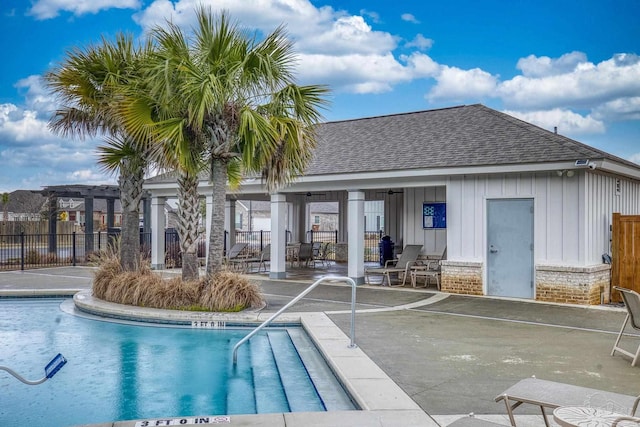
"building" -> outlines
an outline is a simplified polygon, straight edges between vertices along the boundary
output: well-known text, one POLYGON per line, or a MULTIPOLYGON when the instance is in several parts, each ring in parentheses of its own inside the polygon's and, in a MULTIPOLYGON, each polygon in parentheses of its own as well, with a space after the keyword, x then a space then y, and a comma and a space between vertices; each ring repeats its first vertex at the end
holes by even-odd
MULTIPOLYGON (((267 195, 258 180, 247 179, 238 193, 229 193, 226 211, 227 218, 235 218, 235 199, 270 200, 272 232, 284 237, 284 230, 274 230, 274 224, 292 231, 295 240, 303 236, 307 222, 306 204, 318 201, 337 202, 339 239, 348 244, 348 275, 359 283, 364 282, 364 254, 365 202, 382 201, 384 205, 384 229, 398 245, 421 244, 423 255, 447 253, 447 259, 442 262, 441 290, 456 293, 513 297, 549 301, 568 301, 585 304, 598 304, 609 292, 610 266, 603 263, 603 254, 610 254, 610 224, 614 211, 626 215, 640 213, 640 166, 556 133, 548 131, 482 105, 471 105, 434 110, 325 123, 319 126, 319 140, 311 163, 303 176, 276 194, 267 195)), ((146 182, 145 189, 158 200, 175 195, 176 187, 174 180, 157 177, 146 182)), ((284 242, 277 239, 272 242, 271 277, 280 278, 286 274, 284 242)), ((201 181, 201 194, 207 194, 208 182, 201 181)))

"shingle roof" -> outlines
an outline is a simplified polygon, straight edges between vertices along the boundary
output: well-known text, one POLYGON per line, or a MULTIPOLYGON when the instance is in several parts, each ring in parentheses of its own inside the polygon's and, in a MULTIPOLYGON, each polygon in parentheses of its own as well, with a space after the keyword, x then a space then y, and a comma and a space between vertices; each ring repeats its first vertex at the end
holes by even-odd
MULTIPOLYGON (((43 208, 47 200, 47 198, 38 193, 35 193, 29 190, 17 190, 9 193, 9 201, 7 205, 7 211, 10 212, 23 214, 26 213, 39 213, 43 208)), ((0 208, 4 210, 4 207, 0 208)))
MULTIPOLYGON (((345 174, 352 173, 417 169, 534 164, 586 160, 612 160, 640 170, 640 166, 579 142, 479 104, 473 105, 324 123, 319 125, 317 145, 305 175, 345 174)), ((175 174, 169 173, 146 180, 147 183, 175 181, 175 174)), ((204 172, 200 178, 206 179, 208 175, 204 172)))
POLYGON ((563 136, 551 132, 482 105, 478 104, 441 109, 326 123, 319 126, 317 149, 305 175, 313 175, 408 169, 496 165, 574 161, 580 159, 610 159, 637 167, 637 165, 563 136))

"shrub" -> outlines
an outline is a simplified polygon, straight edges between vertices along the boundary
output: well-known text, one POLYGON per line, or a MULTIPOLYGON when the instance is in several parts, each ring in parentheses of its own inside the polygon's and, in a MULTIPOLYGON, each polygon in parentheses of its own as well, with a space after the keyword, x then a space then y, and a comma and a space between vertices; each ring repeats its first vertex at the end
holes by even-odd
POLYGON ((95 297, 111 302, 152 308, 236 312, 250 307, 260 307, 265 303, 259 286, 237 273, 226 271, 221 272, 209 279, 201 279, 197 281, 184 282, 180 278, 164 279, 151 271, 146 262, 138 272, 126 272, 121 270, 117 248, 113 248, 94 254, 93 263, 99 267, 94 275, 93 292, 95 297))
POLYGON ((229 271, 223 271, 214 275, 210 280, 206 281, 203 287, 200 299, 200 304, 209 310, 214 311, 238 311, 248 308, 254 308, 264 306, 264 301, 260 287, 256 283, 251 281, 237 273, 229 271))
POLYGON ((27 252, 25 258, 25 262, 28 264, 39 264, 40 262, 41 256, 39 252, 40 251, 34 250, 32 249, 27 252))
POLYGON ((47 254, 42 256, 43 263, 48 264, 54 264, 58 263, 58 257, 56 253, 49 253, 47 254))

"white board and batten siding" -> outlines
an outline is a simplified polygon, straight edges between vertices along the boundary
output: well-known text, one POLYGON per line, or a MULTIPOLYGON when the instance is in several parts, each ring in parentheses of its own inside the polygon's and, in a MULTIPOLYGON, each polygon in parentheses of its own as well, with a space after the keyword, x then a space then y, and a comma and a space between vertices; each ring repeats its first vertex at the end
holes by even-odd
MULTIPOLYGON (((427 255, 441 255, 447 245, 447 229, 423 229, 422 218, 423 202, 446 202, 446 186, 434 186, 432 187, 409 188, 405 190, 403 211, 407 212, 404 236, 404 245, 411 244, 423 244, 422 254, 427 255)), ((447 205, 447 217, 451 214, 447 205)))
POLYGON ((586 230, 587 238, 585 242, 587 251, 594 263, 600 263, 602 253, 610 253, 610 242, 611 236, 610 229, 613 213, 619 213, 623 215, 640 215, 640 182, 633 180, 601 174, 586 173, 586 191, 587 197, 586 222, 587 226, 586 230))
POLYGON ((573 177, 559 176, 554 172, 550 172, 492 175, 475 175, 453 176, 447 180, 446 187, 438 186, 406 189, 405 197, 406 221, 404 231, 404 244, 424 244, 423 253, 428 254, 441 252, 446 244, 448 260, 475 262, 484 262, 486 255, 487 199, 521 198, 534 199, 534 234, 535 264, 573 266, 587 266, 602 263, 602 253, 609 252, 609 227, 612 212, 627 214, 638 214, 640 207, 640 182, 586 171, 577 171, 573 177), (422 225, 422 202, 447 202, 447 230, 423 230, 422 225))

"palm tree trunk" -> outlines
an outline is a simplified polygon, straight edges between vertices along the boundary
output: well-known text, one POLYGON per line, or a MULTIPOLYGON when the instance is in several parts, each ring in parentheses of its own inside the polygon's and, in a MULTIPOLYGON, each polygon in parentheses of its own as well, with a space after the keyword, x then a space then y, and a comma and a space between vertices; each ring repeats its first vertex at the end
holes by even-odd
POLYGON ((121 166, 121 174, 119 180, 120 194, 122 209, 122 225, 120 253, 120 262, 121 266, 124 271, 136 271, 139 267, 140 252, 139 221, 139 206, 142 195, 143 173, 142 169, 134 167, 130 162, 124 161, 121 166))
POLYGON ((198 176, 184 171, 178 179, 179 189, 178 222, 178 228, 180 240, 180 245, 182 253, 182 279, 185 281, 197 280, 199 277, 199 264, 197 256, 197 246, 199 218, 199 209, 198 176))
MULTIPOLYGON (((224 226, 225 212, 224 208, 226 199, 227 167, 226 163, 218 159, 213 159, 211 171, 212 197, 213 210, 210 223, 209 248, 208 249, 206 269, 207 276, 211 276, 222 269, 224 253, 224 226)), ((230 234, 236 230, 229 230, 230 234)))

